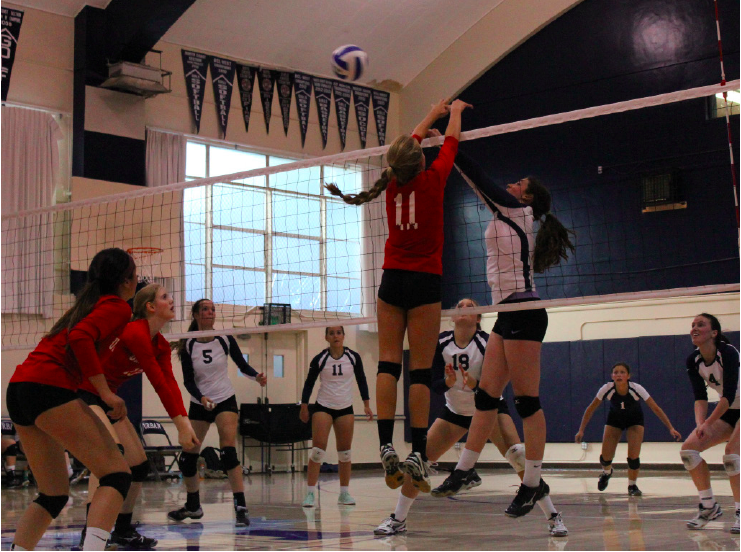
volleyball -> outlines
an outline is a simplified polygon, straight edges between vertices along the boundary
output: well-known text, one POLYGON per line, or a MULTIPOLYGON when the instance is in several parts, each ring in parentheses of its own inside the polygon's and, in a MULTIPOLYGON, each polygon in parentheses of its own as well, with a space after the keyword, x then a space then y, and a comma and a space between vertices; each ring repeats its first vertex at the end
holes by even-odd
POLYGON ((356 81, 362 76, 368 64, 368 57, 366 52, 356 45, 344 45, 334 50, 331 61, 333 70, 336 76, 343 80, 356 81))

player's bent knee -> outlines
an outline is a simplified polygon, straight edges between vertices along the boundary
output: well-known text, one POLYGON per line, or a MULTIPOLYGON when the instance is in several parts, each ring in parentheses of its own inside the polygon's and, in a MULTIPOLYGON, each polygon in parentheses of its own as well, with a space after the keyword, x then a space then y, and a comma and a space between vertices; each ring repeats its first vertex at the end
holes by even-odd
POLYGON ((150 465, 148 460, 146 460, 138 465, 130 467, 133 482, 141 482, 145 481, 150 471, 150 465))
POLYGON ((723 458, 724 467, 729 477, 735 476, 739 475, 740 471, 740 458, 738 454, 726 454, 723 458))
POLYGON ((610 460, 606 460, 601 454, 599 460, 601 465, 604 467, 609 467, 612 463, 612 459, 610 460))
POLYGON ((526 458, 525 453, 525 445, 521 444, 516 444, 509 448, 505 455, 506 459, 517 473, 525 470, 525 462, 526 458))
POLYGON ((400 379, 402 371, 402 365, 399 363, 390 362, 386 361, 379 361, 378 366, 378 374, 386 373, 394 376, 397 381, 400 379))
POLYGON ((123 472, 115 472, 105 475, 99 479, 99 486, 102 487, 106 486, 111 487, 118 491, 125 500, 132 482, 132 477, 131 473, 123 472))
POLYGON ((310 455, 310 460, 316 463, 321 464, 326 452, 325 450, 318 447, 312 447, 310 455))
POLYGON ((693 450, 681 450, 680 455, 685 469, 689 471, 693 470, 699 466, 703 461, 700 452, 693 450))
POLYGON ((344 451, 338 451, 338 461, 341 462, 351 462, 351 452, 350 450, 346 450, 344 451))
POLYGON ((501 398, 497 397, 493 397, 480 387, 478 387, 474 392, 474 402, 476 410, 485 411, 489 411, 498 410, 501 398))
POLYGON ((196 475, 197 471, 197 465, 198 459, 200 455, 195 453, 182 452, 180 456, 178 461, 181 472, 184 477, 192 477, 196 475))
POLYGON ((410 370, 409 374, 410 376, 410 385, 418 384, 423 385, 429 388, 431 385, 432 377, 432 373, 430 368, 422 369, 410 370))
POLYGON ((60 495, 50 496, 40 492, 34 502, 46 510, 53 519, 56 519, 66 505, 69 499, 68 495, 60 495))
POLYGON ((227 472, 231 470, 240 465, 238 458, 237 452, 235 447, 223 447, 221 455, 221 460, 222 466, 224 471, 227 472))
POLYGON ((522 419, 528 418, 538 412, 541 408, 539 397, 525 396, 515 396, 515 406, 518 413, 522 419))
POLYGON ((636 470, 640 469, 640 459, 639 457, 635 458, 629 458, 628 456, 627 460, 628 468, 632 470, 636 470))

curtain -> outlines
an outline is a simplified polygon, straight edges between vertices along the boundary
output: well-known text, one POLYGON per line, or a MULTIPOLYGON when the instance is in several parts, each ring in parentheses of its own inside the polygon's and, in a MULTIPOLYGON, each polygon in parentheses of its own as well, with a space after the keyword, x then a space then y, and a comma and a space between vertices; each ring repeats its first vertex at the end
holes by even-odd
POLYGON ((185 181, 186 153, 186 139, 183 135, 156 131, 147 128, 146 137, 146 181, 148 187, 156 187, 185 181))
MULTIPOLYGON (((363 233, 361 255, 361 317, 370 317, 376 315, 376 300, 378 288, 381 281, 385 242, 388 236, 388 230, 385 212, 385 200, 386 192, 384 191, 376 199, 363 205, 363 217, 362 221, 363 233)), ((371 169, 363 173, 363 189, 368 190, 380 177, 383 169, 371 169)), ((377 332, 375 323, 370 325, 360 325, 358 329, 377 332)))
MULTIPOLYGON (((62 130, 51 114, 35 110, 2 106, 1 186, 2 192, 2 216, 11 215, 20 211, 48 207, 52 205, 59 167, 58 140, 63 138, 62 130)), ((53 316, 54 262, 54 241, 53 226, 55 218, 53 214, 41 214, 24 217, 2 220, 2 313, 41 315, 48 318, 53 316)))

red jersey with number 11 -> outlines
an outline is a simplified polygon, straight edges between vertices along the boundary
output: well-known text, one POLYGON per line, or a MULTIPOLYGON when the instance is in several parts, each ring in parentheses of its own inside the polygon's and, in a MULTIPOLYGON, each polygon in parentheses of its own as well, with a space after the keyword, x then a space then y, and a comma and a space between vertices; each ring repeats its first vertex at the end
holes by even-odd
MULTIPOLYGON (((445 184, 453 166, 458 149, 458 139, 448 136, 440 150, 436 159, 429 168, 418 175, 411 181, 402 186, 398 185, 396 179, 391 181, 386 190, 386 207, 389 230, 389 236, 386 242, 383 269, 397 269, 442 275, 443 227, 443 200, 445 184)), ((421 143, 420 136, 413 136, 421 143)))

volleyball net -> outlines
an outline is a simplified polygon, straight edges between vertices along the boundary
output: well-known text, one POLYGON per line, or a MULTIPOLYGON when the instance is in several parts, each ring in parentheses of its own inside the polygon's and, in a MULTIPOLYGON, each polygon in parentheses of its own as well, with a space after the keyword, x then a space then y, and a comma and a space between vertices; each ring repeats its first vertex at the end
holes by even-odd
MULTIPOLYGON (((322 184, 335 183, 345 194, 370 189, 385 167, 387 146, 298 161, 192 141, 187 144, 186 182, 75 202, 2 217, 2 349, 31 348, 73 302, 92 257, 102 249, 116 246, 130 251, 137 261, 141 281, 164 285, 176 300, 176 319, 166 329, 169 338, 179 338, 189 322, 191 305, 201 297, 216 302, 221 328, 211 333, 240 334, 331 325, 373 323, 387 229, 384 196, 361 206, 348 205, 327 193, 322 184)), ((710 86, 463 132, 460 149, 482 162, 494 181, 504 184, 543 171, 551 161, 567 168, 546 181, 553 198, 552 213, 574 232, 575 251, 567 260, 534 278, 544 307, 738 291, 739 255, 734 195, 724 124, 707 126, 713 140, 697 137, 697 119, 709 121, 722 112, 722 92, 739 88, 738 80, 723 86, 710 86), (592 148, 603 141, 604 161, 596 165, 572 145, 576 136, 592 148), (708 232, 707 219, 697 215, 710 210, 730 231, 708 232), (650 137, 657 124, 672 140, 652 143, 650 137), (530 151, 528 166, 517 166, 514 152, 530 151), (620 156, 611 151, 616 142, 622 146, 620 156)), ((481 305, 473 313, 524 309, 523 305, 492 305, 487 281, 485 232, 492 215, 454 170, 447 184, 445 202, 444 309, 463 297, 475 298, 481 305)), ((440 138, 425 141, 427 158, 434 158, 440 138)), ((728 101, 738 108, 738 97, 731 94, 728 101)))

